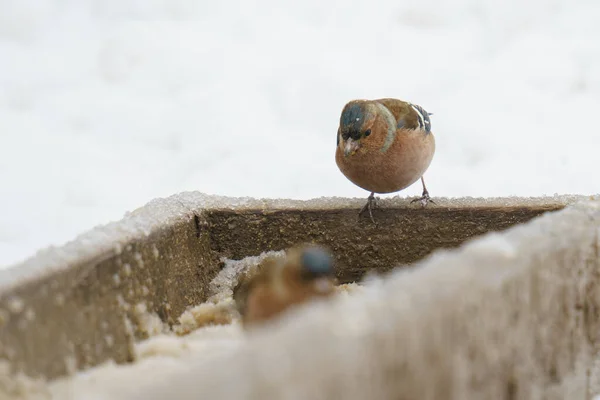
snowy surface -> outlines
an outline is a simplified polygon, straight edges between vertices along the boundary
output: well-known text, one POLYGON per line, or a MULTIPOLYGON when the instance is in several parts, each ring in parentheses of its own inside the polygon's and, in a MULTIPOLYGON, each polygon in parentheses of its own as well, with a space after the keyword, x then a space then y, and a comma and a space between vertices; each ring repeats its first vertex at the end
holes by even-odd
MULTIPOLYGON (((307 200, 273 199, 261 199, 245 197, 232 197, 209 195, 199 192, 184 192, 165 198, 155 199, 127 214, 120 220, 94 227, 61 246, 51 246, 38 251, 14 268, 0 269, 0 291, 22 284, 28 280, 69 268, 76 263, 88 262, 90 268, 103 259, 122 252, 131 241, 143 237, 168 225, 173 225, 190 218, 204 209, 266 209, 270 210, 295 209, 337 209, 350 207, 357 209, 364 205, 364 198, 350 198, 324 197, 307 200)), ((600 195, 556 195, 524 198, 520 197, 456 198, 436 197, 436 206, 447 208, 460 207, 499 207, 552 205, 567 205, 598 200, 600 195)), ((395 196, 379 200, 382 207, 395 206, 411 206, 409 198, 395 196)), ((223 283, 227 283, 230 276, 223 276, 223 283)), ((592 202, 590 208, 598 203, 592 202)), ((155 248, 156 255, 159 250, 155 248)))
MULTIPOLYGON (((564 351, 571 343, 543 333, 560 323, 578 340, 585 336, 585 330, 575 323, 578 311, 566 306, 578 298, 574 281, 565 287, 565 278, 581 279, 580 285, 588 284, 590 265, 583 262, 594 249, 580 244, 595 241, 592 232, 600 217, 598 203, 577 206, 560 214, 549 214, 530 224, 513 228, 502 234, 491 234, 475 240, 463 247, 438 253, 419 263, 422 267, 391 272, 386 279, 374 279, 354 294, 312 304, 287 313, 264 329, 244 333, 236 326, 201 329, 184 338, 160 335, 138 345, 136 363, 118 366, 109 364, 51 383, 48 388, 55 398, 130 399, 196 399, 200 397, 215 399, 260 398, 389 398, 401 387, 385 373, 404 356, 410 366, 407 392, 428 383, 435 386, 441 380, 435 369, 446 364, 429 360, 451 359, 465 370, 454 376, 449 397, 462 398, 461 390, 476 390, 471 383, 476 371, 493 359, 505 360, 505 354, 521 351, 523 365, 535 367, 538 373, 542 367, 538 362, 527 363, 541 354, 538 348, 557 349, 556 362, 570 365, 557 379, 557 398, 583 398, 568 392, 580 393, 585 388, 597 393, 598 369, 594 365, 590 376, 574 367, 573 356, 584 357, 573 350, 564 351), (455 321, 459 333, 439 335, 447 321, 455 321), (556 306, 568 312, 548 315, 556 306), (579 262, 565 264, 566 254, 579 262), (511 294, 510 286, 517 290, 521 295, 511 294), (472 319, 478 323, 465 325, 464 321, 472 319), (499 331, 506 332, 500 340, 496 336, 499 331), (538 315, 548 316, 533 322, 538 315), (568 229, 571 235, 562 235, 568 229)), ((229 271, 210 285, 220 291, 231 285, 235 274, 259 258, 250 258, 242 262, 228 264, 229 271)), ((519 384, 536 389, 545 380, 519 377, 519 384)), ((506 390, 503 381, 497 392, 506 390)), ((491 381, 489 393, 496 388, 491 381)))
POLYGON ((175 376, 187 372, 189 363, 198 359, 210 364, 212 360, 234 352, 243 342, 243 336, 240 327, 236 324, 232 325, 206 327, 196 331, 185 337, 179 337, 171 335, 162 335, 154 337, 145 342, 139 344, 137 348, 137 359, 134 364, 120 365, 110 362, 76 375, 75 377, 57 380, 46 387, 46 395, 30 396, 32 400, 62 399, 67 400, 90 399, 99 400, 144 398, 146 396, 139 397, 145 386, 153 382, 168 380, 170 376, 175 376))
MULTIPOLYGON (((61 244, 93 226, 114 220, 153 198, 188 190, 232 196, 307 198, 326 196, 367 196, 339 173, 333 159, 337 123, 343 103, 354 98, 398 97, 418 103, 434 114, 432 122, 438 149, 426 178, 432 196, 494 196, 600 192, 597 155, 600 142, 595 114, 600 104, 600 4, 595 0, 506 0, 443 0, 354 2, 305 0, 300 1, 216 2, 185 0, 0 0, 0 210, 0 267, 12 264, 51 244, 61 244)), ((400 194, 410 197, 421 193, 418 183, 400 194)))

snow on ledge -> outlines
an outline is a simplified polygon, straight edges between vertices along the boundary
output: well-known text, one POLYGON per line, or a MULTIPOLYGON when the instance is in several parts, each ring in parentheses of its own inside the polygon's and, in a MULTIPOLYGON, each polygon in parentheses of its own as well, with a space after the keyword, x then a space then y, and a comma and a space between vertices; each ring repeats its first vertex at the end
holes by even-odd
MULTIPOLYGON (((99 262, 121 252, 123 246, 135 239, 142 238, 161 228, 187 220, 194 214, 207 210, 246 210, 257 209, 267 211, 300 209, 324 210, 346 208, 359 208, 364 205, 366 198, 323 197, 307 200, 277 199, 259 199, 248 197, 230 197, 204 194, 200 192, 184 192, 165 198, 158 198, 131 212, 126 213, 121 220, 98 226, 78 236, 61 247, 52 246, 41 250, 27 260, 0 271, 0 293, 24 282, 70 268, 74 264, 95 261, 99 262)), ((521 206, 566 205, 586 200, 593 200, 599 196, 561 195, 526 198, 521 197, 475 198, 468 197, 456 198, 435 197, 437 207, 453 208, 468 207, 502 207, 521 206)), ((380 204, 384 207, 409 207, 411 198, 396 197, 382 198, 380 204)))

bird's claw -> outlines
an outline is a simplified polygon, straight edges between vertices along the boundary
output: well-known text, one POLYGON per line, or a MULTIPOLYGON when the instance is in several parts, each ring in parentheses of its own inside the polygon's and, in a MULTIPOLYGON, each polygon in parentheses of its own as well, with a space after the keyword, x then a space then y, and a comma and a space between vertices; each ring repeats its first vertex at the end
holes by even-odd
POLYGON ((366 211, 370 212, 369 213, 370 218, 373 223, 376 224, 376 223, 373 216, 372 211, 373 208, 379 208, 378 203, 377 205, 377 200, 374 195, 374 193, 371 193, 367 200, 367 202, 360 211, 358 215, 360 217, 366 211))
POLYGON ((422 206, 422 207, 426 207, 429 203, 436 204, 430 197, 428 191, 426 190, 424 190, 421 197, 414 199, 410 202, 411 204, 416 202, 420 202, 422 206))

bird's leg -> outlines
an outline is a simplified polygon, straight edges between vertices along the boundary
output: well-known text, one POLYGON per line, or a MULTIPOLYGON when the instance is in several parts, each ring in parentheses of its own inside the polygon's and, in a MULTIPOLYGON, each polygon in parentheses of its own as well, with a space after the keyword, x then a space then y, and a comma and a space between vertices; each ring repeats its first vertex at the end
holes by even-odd
POLYGON ((372 214, 372 209, 378 206, 374 195, 374 191, 373 193, 372 191, 367 200, 367 203, 363 207, 359 213, 359 217, 366 211, 368 210, 370 218, 373 223, 375 223, 375 221, 372 214))
POLYGON ((431 203, 436 204, 430 197, 424 181, 423 177, 421 177, 421 180, 423 188, 422 196, 420 198, 412 199, 411 204, 415 202, 421 202, 421 204, 424 208, 428 203, 431 203))

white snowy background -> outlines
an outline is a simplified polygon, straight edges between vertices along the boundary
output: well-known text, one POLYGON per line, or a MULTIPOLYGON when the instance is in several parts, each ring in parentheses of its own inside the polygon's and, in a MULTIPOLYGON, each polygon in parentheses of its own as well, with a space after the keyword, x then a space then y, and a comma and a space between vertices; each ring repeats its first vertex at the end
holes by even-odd
MULTIPOLYGON (((326 196, 367 197, 367 193, 352 185, 338 171, 334 161, 335 134, 341 107, 352 98, 399 97, 421 105, 434 114, 432 122, 438 149, 426 178, 432 196, 502 196, 600 192, 598 114, 600 102, 600 8, 599 0, 387 0, 354 2, 337 0, 258 1, 156 0, 0 0, 0 266, 7 266, 29 256, 42 247, 61 244, 93 226, 114 220, 151 199, 189 190, 236 196, 307 198, 326 196)), ((399 195, 416 197, 422 189, 416 184, 399 195)))

